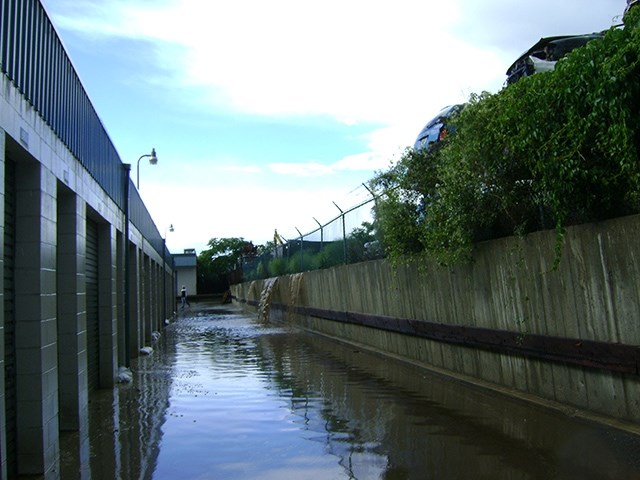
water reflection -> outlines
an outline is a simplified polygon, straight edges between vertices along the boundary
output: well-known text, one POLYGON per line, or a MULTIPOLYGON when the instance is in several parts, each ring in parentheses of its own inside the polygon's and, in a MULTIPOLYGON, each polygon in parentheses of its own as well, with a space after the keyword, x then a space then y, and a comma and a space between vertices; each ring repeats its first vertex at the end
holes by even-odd
POLYGON ((135 383, 92 398, 89 463, 82 463, 83 478, 226 479, 422 479, 426 478, 557 479, 600 479, 639 478, 640 440, 634 436, 596 426, 428 374, 423 370, 296 330, 262 324, 236 310, 209 306, 207 310, 185 317, 168 327, 152 357, 138 359, 135 383))
POLYGON ((145 479, 152 478, 161 444, 162 428, 166 414, 173 374, 172 361, 175 356, 175 345, 171 342, 163 342, 152 357, 141 357, 134 361, 134 379, 132 383, 120 385, 112 390, 100 390, 90 395, 88 425, 77 432, 65 432, 61 434, 61 479, 145 479))

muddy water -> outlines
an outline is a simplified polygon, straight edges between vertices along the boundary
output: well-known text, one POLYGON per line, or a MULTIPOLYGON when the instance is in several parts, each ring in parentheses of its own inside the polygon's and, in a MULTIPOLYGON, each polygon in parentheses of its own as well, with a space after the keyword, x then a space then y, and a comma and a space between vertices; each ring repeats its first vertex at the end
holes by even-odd
POLYGON ((192 308, 164 331, 151 356, 139 358, 133 365, 134 382, 91 397, 89 435, 66 435, 63 447, 63 478, 126 479, 405 479, 640 479, 640 438, 594 425, 437 377, 417 368, 286 327, 267 324, 234 308, 211 305, 192 308))

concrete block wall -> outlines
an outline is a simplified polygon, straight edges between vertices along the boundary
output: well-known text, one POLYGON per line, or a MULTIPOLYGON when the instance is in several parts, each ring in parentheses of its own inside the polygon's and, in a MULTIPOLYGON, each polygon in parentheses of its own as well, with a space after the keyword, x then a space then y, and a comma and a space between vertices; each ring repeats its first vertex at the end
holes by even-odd
MULTIPOLYGON (((7 396, 5 370, 11 349, 5 349, 5 313, 0 308, 0 479, 22 475, 36 475, 42 478, 59 478, 60 432, 78 431, 77 449, 85 458, 88 454, 89 386, 90 359, 87 333, 86 226, 89 221, 98 226, 98 388, 113 388, 117 368, 138 355, 140 347, 149 344, 152 331, 162 328, 165 311, 172 301, 164 304, 160 276, 166 276, 172 297, 173 273, 169 267, 170 261, 154 250, 133 225, 129 225, 129 238, 124 238, 125 215, 63 144, 5 76, 0 75, 0 230, 4 240, 5 174, 8 163, 15 165, 16 178, 12 185, 15 190, 15 271, 9 273, 14 281, 13 299, 5 295, 4 276, 0 275, 0 295, 4 303, 14 305, 15 346, 15 396, 7 396), (125 312, 125 275, 130 274, 129 349, 127 343, 125 312), (124 264, 127 247, 131 252, 129 265, 124 264)), ((5 267, 4 241, 0 241, 0 264, 5 267)))
MULTIPOLYGON (((272 279, 235 285, 231 291, 236 299, 256 307, 264 300, 268 285, 272 285, 270 319, 288 321, 341 340, 355 343, 455 375, 574 408, 640 425, 640 377, 637 365, 624 373, 597 367, 545 358, 542 350, 537 358, 522 349, 523 354, 512 354, 474 346, 473 340, 449 342, 394 331, 394 324, 412 321, 427 322, 433 326, 480 328, 485 333, 510 337, 517 351, 518 338, 525 343, 529 337, 563 341, 578 350, 589 341, 611 349, 623 347, 640 359, 640 330, 637 323, 640 310, 640 266, 637 240, 640 227, 640 216, 632 216, 599 223, 572 227, 568 231, 560 268, 552 272, 555 232, 541 232, 522 238, 505 238, 477 245, 472 264, 449 269, 433 264, 408 264, 394 268, 383 260, 291 275, 272 279), (350 320, 345 311, 381 317, 389 323, 376 329, 350 320), (301 313, 310 308, 325 312, 317 315, 301 313)), ((599 362, 598 354, 594 354, 593 363, 599 362)))
POLYGON ((33 163, 17 170, 16 184, 16 237, 22 240, 16 244, 15 269, 15 339, 17 390, 17 444, 25 447, 18 450, 17 457, 19 471, 24 474, 35 474, 58 469, 57 460, 59 456, 58 433, 58 379, 56 283, 56 219, 56 178, 39 164, 33 163))

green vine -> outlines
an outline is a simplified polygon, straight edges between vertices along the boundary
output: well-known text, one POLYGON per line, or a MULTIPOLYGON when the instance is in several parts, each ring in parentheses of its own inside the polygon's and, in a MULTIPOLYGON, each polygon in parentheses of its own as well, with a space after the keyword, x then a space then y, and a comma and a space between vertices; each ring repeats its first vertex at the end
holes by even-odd
POLYGON ((495 94, 473 94, 462 112, 452 120, 457 132, 428 152, 408 149, 392 168, 377 175, 372 181, 373 186, 386 192, 378 203, 376 218, 388 256, 393 259, 405 255, 427 254, 445 266, 470 260, 474 243, 487 239, 545 229, 556 229, 554 269, 559 265, 566 226, 640 212, 640 36, 640 9, 635 8, 625 16, 625 28, 611 28, 604 37, 572 52, 558 63, 554 71, 527 77, 495 94))

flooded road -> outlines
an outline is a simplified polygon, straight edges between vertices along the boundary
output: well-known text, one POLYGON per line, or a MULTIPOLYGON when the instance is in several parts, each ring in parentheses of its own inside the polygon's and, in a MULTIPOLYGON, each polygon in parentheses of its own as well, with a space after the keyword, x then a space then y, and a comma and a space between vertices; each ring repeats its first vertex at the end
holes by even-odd
POLYGON ((62 448, 62 478, 125 479, 385 479, 640 479, 640 438, 523 403, 436 376, 418 368, 282 325, 264 324, 233 306, 212 305, 193 307, 165 329, 151 356, 138 358, 133 364, 134 382, 91 396, 89 436, 66 434, 62 448))

